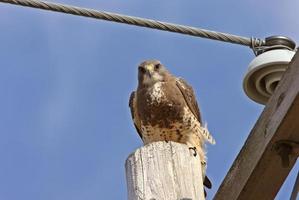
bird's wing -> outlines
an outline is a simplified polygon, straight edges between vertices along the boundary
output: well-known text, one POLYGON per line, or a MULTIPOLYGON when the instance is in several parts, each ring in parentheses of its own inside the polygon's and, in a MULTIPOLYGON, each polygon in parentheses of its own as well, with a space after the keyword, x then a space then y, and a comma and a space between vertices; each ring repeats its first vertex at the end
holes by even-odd
POLYGON ((195 96, 194 92, 192 88, 185 80, 181 78, 177 78, 176 83, 177 86, 180 90, 189 108, 194 115, 201 124, 201 116, 200 112, 195 96))
POLYGON ((141 123, 138 115, 136 99, 136 93, 137 92, 133 91, 130 96, 129 102, 129 106, 131 111, 131 116, 134 123, 134 125, 138 133, 141 138, 142 139, 143 139, 142 135, 140 129, 141 131, 141 123))
POLYGON ((195 94, 192 88, 185 80, 181 78, 177 78, 176 80, 176 84, 177 86, 180 90, 185 100, 187 105, 193 114, 201 124, 201 129, 200 129, 202 134, 207 141, 212 144, 215 144, 215 140, 214 139, 209 132, 206 126, 203 126, 202 124, 200 112, 195 96, 195 94))

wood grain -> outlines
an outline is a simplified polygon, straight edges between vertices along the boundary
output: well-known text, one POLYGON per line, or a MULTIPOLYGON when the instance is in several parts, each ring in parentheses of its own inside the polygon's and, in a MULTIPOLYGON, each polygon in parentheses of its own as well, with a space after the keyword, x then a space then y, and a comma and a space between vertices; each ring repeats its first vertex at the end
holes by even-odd
POLYGON ((126 165, 126 171, 128 194, 128 199, 131 200, 204 200, 203 184, 201 172, 201 166, 199 156, 194 157, 186 145, 173 142, 154 142, 138 149, 127 158, 126 165))

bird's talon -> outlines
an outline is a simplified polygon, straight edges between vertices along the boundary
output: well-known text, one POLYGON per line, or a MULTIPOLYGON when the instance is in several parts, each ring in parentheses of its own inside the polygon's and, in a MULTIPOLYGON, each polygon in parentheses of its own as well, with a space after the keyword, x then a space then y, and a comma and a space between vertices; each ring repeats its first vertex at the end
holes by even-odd
POLYGON ((193 156, 196 157, 197 156, 197 152, 196 147, 189 147, 189 149, 194 151, 193 156))

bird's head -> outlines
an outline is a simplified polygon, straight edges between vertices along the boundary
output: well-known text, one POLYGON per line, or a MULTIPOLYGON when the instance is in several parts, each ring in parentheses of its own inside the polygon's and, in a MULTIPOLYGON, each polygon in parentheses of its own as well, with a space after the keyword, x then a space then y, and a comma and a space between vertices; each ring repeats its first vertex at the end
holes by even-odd
POLYGON ((158 82, 164 82, 169 74, 166 68, 162 65, 160 61, 156 60, 149 60, 142 62, 138 67, 138 77, 139 85, 148 86, 150 86, 158 82))

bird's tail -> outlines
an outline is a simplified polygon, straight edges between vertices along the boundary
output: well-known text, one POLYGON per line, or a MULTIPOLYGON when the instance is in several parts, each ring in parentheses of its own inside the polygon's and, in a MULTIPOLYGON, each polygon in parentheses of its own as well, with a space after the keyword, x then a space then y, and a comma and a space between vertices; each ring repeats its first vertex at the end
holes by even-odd
MULTIPOLYGON (((212 184, 208 177, 206 176, 205 176, 203 184, 205 185, 203 186, 207 188, 210 189, 212 188, 212 184)), ((205 198, 207 195, 205 188, 204 187, 204 192, 205 198)))
POLYGON ((212 184, 208 177, 206 176, 205 176, 203 184, 205 184, 203 185, 209 189, 213 188, 212 187, 212 184))

